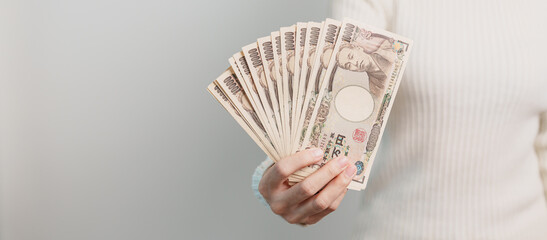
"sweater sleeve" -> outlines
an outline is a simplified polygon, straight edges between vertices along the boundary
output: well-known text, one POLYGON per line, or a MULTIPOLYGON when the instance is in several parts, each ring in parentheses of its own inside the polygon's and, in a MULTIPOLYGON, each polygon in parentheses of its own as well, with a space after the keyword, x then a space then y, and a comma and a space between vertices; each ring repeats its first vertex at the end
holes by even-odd
POLYGON ((547 198, 547 111, 540 115, 540 124, 538 137, 536 139, 535 147, 538 157, 540 174, 543 182, 543 186, 544 192, 547 198))
POLYGON ((357 20, 370 25, 389 30, 393 30, 393 21, 395 14, 395 0, 332 0, 332 9, 331 13, 332 17, 338 20, 342 20, 346 17, 357 20))
POLYGON ((258 190, 258 186, 262 177, 264 173, 268 168, 274 164, 274 162, 269 158, 268 158, 260 164, 255 170, 252 177, 252 189, 257 199, 266 206, 270 206, 269 205, 265 200, 258 190))

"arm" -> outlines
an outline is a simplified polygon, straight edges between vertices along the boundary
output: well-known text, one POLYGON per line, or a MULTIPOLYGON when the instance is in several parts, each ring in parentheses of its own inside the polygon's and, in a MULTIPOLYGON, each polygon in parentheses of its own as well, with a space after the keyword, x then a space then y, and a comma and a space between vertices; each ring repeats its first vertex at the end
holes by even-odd
POLYGON ((540 114, 540 120, 539 133, 536 139, 535 148, 538 156, 540 173, 543 183, 544 188, 544 192, 547 198, 547 111, 540 114))

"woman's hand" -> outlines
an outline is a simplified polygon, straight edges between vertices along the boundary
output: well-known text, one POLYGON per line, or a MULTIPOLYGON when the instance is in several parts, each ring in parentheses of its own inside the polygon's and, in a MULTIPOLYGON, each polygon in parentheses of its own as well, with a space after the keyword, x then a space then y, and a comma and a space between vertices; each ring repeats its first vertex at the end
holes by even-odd
POLYGON ((259 191, 269 204, 273 212, 281 216, 288 222, 292 224, 314 224, 330 213, 336 210, 345 195, 347 191, 347 187, 351 181, 356 171, 356 167, 350 163, 347 157, 339 157, 331 160, 324 166, 306 178, 301 182, 289 187, 287 180, 289 176, 298 170, 322 159, 323 153, 321 149, 308 149, 284 158, 279 161, 267 170, 264 174, 259 184, 259 191))

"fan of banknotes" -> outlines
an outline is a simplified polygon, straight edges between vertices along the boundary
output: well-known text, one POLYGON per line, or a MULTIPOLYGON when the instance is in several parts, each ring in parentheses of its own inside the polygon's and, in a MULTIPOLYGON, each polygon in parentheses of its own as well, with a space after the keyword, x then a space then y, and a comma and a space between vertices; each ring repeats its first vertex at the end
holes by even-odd
POLYGON ((276 161, 306 148, 317 147, 324 150, 323 160, 300 170, 289 177, 289 184, 296 184, 318 169, 331 159, 345 154, 357 168, 357 173, 348 189, 361 190, 365 188, 373 161, 412 46, 411 40, 387 31, 369 26, 347 18, 342 22, 330 18, 322 22, 297 23, 292 26, 284 27, 243 47, 229 59, 230 67, 208 86, 208 90, 223 106, 255 142, 272 160, 276 161))

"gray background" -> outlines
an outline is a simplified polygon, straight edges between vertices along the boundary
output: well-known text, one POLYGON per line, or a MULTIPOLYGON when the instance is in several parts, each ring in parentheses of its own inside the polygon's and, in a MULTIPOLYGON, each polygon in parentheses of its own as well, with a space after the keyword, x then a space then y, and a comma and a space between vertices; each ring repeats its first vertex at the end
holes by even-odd
POLYGON ((266 157, 237 124, 206 91, 205 87, 228 66, 227 58, 241 47, 276 29, 299 21, 320 20, 328 16, 329 3, 325 0, 278 1, 256 0, 208 1, 146 1, 112 0, 87 1, 57 0, 31 1, 10 0, 0 2, 0 155, 1 164, 0 235, 1 240, 80 239, 308 239, 347 238, 352 225, 359 192, 350 192, 338 210, 317 225, 305 228, 289 225, 255 200, 250 188, 252 171, 266 157))

